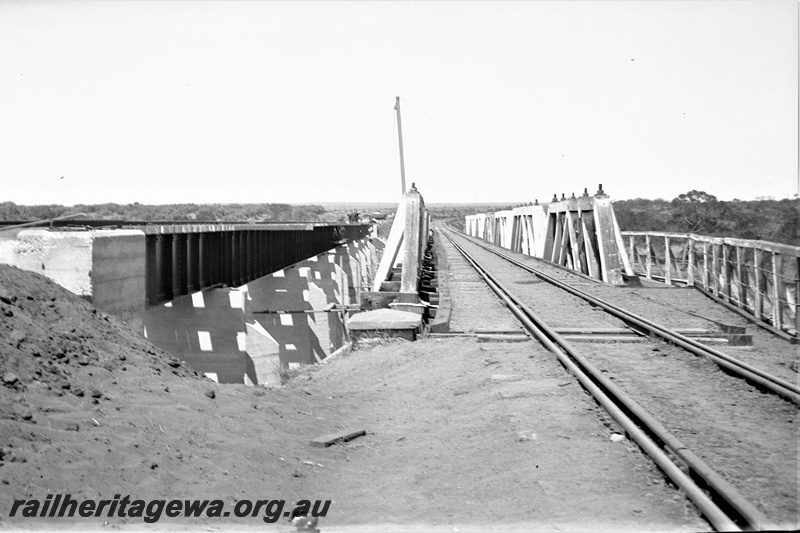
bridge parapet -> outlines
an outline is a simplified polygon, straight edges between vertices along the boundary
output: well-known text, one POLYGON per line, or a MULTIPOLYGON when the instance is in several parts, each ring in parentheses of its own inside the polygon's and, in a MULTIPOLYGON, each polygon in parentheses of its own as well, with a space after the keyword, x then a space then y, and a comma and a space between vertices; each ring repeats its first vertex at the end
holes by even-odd
POLYGON ((467 215, 465 223, 467 234, 508 249, 558 264, 613 285, 624 285, 623 273, 632 275, 632 270, 625 252, 624 242, 621 236, 614 213, 611 199, 605 194, 600 186, 597 194, 591 197, 585 189, 583 196, 567 198, 563 195, 560 200, 555 196, 549 204, 534 204, 494 213, 467 215))
POLYGON ((648 278, 675 285, 694 286, 714 298, 748 315, 758 321, 769 324, 777 332, 798 340, 800 328, 800 316, 798 298, 800 294, 800 247, 757 240, 712 237, 693 234, 624 231, 620 234, 628 239, 629 260, 636 272, 648 278))

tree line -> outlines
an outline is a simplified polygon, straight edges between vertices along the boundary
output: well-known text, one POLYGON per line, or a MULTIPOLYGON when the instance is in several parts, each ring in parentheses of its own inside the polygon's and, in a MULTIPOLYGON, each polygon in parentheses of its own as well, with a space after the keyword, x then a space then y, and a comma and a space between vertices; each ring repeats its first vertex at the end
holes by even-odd
MULTIPOLYGON (((680 233, 692 233, 709 236, 760 240, 800 246, 800 199, 761 199, 750 201, 737 200, 723 201, 704 191, 692 190, 671 200, 642 198, 614 201, 614 209, 621 231, 650 231, 680 233)), ((463 227, 464 216, 474 214, 509 210, 521 205, 471 205, 461 204, 430 207, 433 218, 450 219, 463 227)))
MULTIPOLYGON (((740 200, 722 201, 704 191, 692 190, 671 200, 642 198, 614 201, 614 208, 620 228, 624 231, 654 231, 696 234, 768 241, 800 246, 800 200, 796 199, 744 201, 740 200)), ((12 202, 0 202, 0 220, 28 221, 40 220, 81 213, 96 219, 142 221, 263 222, 283 222, 298 221, 321 222, 341 222, 347 219, 346 208, 330 212, 318 205, 258 204, 173 204, 159 205, 110 203, 89 205, 81 204, 69 207, 58 205, 18 205, 12 202)), ((445 205, 429 206, 433 218, 463 220, 465 215, 513 208, 513 206, 458 204, 445 205)))
POLYGON ((661 199, 652 200, 639 198, 614 202, 614 209, 621 231, 653 231, 683 233, 767 241, 800 246, 800 199, 762 199, 750 201, 737 200, 727 201, 718 200, 714 195, 702 191, 692 190, 669 201, 661 199))
POLYGON ((47 219, 82 213, 93 219, 139 221, 187 221, 210 222, 252 222, 329 221, 330 215, 323 207, 316 205, 267 204, 178 204, 150 205, 137 203, 127 204, 110 203, 89 205, 83 204, 67 207, 59 205, 18 205, 12 202, 1 202, 0 207, 0 220, 29 221, 47 219))

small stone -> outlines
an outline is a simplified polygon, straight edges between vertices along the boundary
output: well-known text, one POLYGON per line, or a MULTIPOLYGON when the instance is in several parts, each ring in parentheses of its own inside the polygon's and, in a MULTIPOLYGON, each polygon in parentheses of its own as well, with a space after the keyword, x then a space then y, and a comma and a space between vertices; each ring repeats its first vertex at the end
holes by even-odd
POLYGON ((154 469, 158 468, 158 464, 154 462, 152 464, 151 462, 150 468, 154 470, 154 469))
POLYGON ((529 430, 522 430, 517 433, 517 441, 522 442, 532 440, 536 440, 537 436, 533 431, 529 430))
POLYGON ((3 377, 3 383, 7 386, 12 386, 16 384, 19 380, 18 376, 15 373, 11 372, 6 372, 3 377))
POLYGON ((9 340, 11 340, 13 345, 19 346, 26 338, 26 334, 19 330, 13 330, 9 335, 9 340))
POLYGON ((16 299, 15 297, 11 296, 9 292, 5 289, 4 288, 0 288, 0 299, 3 303, 11 305, 16 299))
POLYGON ((625 440, 625 438, 623 435, 616 433, 612 433, 609 439, 613 442, 619 442, 625 440))
POLYGON ((211 399, 214 399, 216 395, 214 391, 213 390, 209 390, 204 393, 204 394, 211 399))
POLYGON ((78 359, 78 364, 82 366, 87 366, 90 362, 89 358, 85 355, 81 355, 78 359))
POLYGON ((41 356, 42 354, 41 350, 39 346, 35 344, 29 344, 28 346, 28 350, 29 350, 32 356, 37 357, 41 356))
POLYGON ((9 308, 5 308, 7 309, 4 309, 4 315, 8 317, 13 317, 14 315, 13 311, 9 308))
POLYGON ((101 398, 103 395, 102 391, 96 388, 92 388, 91 391, 91 396, 94 398, 101 398))
POLYGON ((72 422, 66 424, 65 429, 67 431, 79 431, 79 424, 74 422, 72 422))

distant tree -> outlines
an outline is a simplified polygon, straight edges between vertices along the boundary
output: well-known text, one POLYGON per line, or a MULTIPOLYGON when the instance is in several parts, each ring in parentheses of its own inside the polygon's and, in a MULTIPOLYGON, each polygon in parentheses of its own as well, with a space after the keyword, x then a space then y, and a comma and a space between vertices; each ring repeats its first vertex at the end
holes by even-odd
POLYGON ((195 216, 196 221, 216 221, 216 218, 211 208, 207 206, 203 206, 196 211, 195 216))
POLYGON ((672 208, 670 203, 662 199, 652 200, 639 198, 631 200, 626 200, 614 202, 614 209, 620 228, 627 231, 667 231, 670 227, 670 222, 672 214, 672 208))
POLYGON ((673 199, 671 203, 673 208, 673 220, 682 232, 712 234, 720 219, 724 216, 725 210, 724 203, 720 202, 715 196, 703 191, 692 190, 673 199))

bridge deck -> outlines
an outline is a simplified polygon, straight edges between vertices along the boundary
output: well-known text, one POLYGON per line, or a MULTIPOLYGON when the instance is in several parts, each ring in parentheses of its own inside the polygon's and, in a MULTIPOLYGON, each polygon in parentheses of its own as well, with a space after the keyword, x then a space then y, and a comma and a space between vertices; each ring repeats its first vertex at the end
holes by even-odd
MULTIPOLYGON (((699 455, 772 521, 782 524, 796 524, 798 519, 796 494, 799 487, 796 476, 798 447, 796 438, 797 410, 794 404, 779 395, 765 394, 750 382, 723 371, 709 358, 698 357, 678 346, 634 332, 629 325, 582 299, 550 284, 493 253, 490 249, 497 250, 601 299, 673 329, 703 332, 702 343, 718 342, 728 343, 725 332, 747 328, 747 337, 752 336, 752 346, 718 346, 724 353, 790 383, 797 383, 798 353, 795 346, 753 326, 741 317, 690 288, 628 288, 608 286, 531 258, 473 239, 452 235, 458 244, 548 325, 569 335, 569 343, 601 373, 622 389, 692 450, 699 455), (609 332, 626 333, 630 334, 610 338, 609 332), (766 458, 781 458, 778 462, 766 458)), ((466 309, 482 309, 486 324, 502 320, 496 313, 511 314, 478 300, 453 301, 452 317, 456 317, 466 309)), ((543 347, 539 342, 529 342, 517 346, 527 348, 534 361, 543 347)), ((498 345, 496 360, 502 362, 510 350, 507 345, 498 345)), ((450 278, 450 293, 459 294, 459 280, 450 278)), ((469 290, 476 290, 477 284, 464 275, 469 290)))

